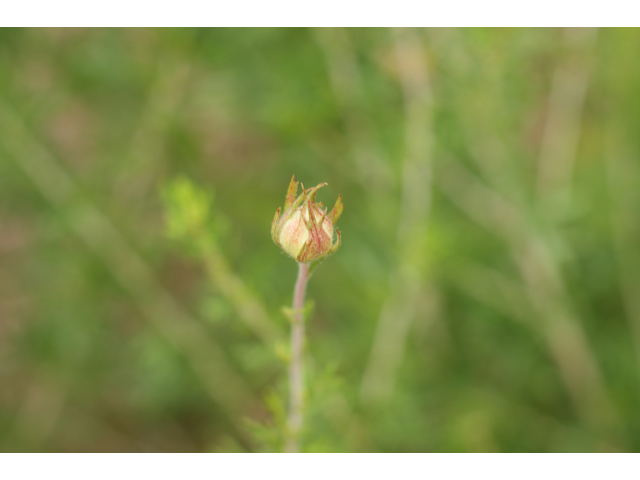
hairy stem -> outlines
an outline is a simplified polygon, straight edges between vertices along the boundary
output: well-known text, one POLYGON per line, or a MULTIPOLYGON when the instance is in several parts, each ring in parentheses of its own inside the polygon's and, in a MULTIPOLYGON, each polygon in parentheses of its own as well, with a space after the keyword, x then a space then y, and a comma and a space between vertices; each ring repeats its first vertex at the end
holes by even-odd
POLYGON ((300 436, 303 420, 303 392, 304 388, 303 375, 304 318, 303 311, 306 287, 309 276, 309 264, 299 263, 299 271, 294 290, 291 338, 291 356, 289 368, 289 395, 288 434, 285 448, 286 452, 300 452, 300 436))

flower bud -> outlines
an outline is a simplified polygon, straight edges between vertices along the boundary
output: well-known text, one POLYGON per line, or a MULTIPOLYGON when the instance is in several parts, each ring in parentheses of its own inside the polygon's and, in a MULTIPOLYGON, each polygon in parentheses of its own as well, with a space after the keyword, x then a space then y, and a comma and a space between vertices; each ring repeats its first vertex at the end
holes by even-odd
POLYGON ((327 209, 315 201, 316 192, 327 183, 323 183, 313 188, 305 190, 302 185, 302 194, 296 198, 298 182, 292 177, 285 202, 285 208, 281 218, 280 216, 281 208, 277 210, 272 223, 271 232, 273 241, 299 263, 308 263, 322 258, 336 251, 340 244, 340 232, 336 229, 337 239, 334 244, 333 240, 334 224, 341 214, 343 207, 340 196, 331 212, 327 215, 327 209))

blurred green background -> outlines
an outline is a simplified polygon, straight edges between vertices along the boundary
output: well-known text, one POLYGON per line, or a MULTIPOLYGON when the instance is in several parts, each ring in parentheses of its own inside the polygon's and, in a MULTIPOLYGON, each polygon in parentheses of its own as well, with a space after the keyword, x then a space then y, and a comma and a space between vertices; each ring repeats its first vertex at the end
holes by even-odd
POLYGON ((273 244, 268 230, 293 174, 307 186, 328 182, 317 198, 330 206, 341 192, 346 209, 339 221, 343 246, 314 272, 307 294, 314 304, 308 322, 305 451, 638 451, 640 442, 640 30, 531 29, 324 29, 1 29, 0 34, 0 451, 280 451, 282 444, 286 392, 287 320, 280 308, 290 304, 297 265, 273 244))

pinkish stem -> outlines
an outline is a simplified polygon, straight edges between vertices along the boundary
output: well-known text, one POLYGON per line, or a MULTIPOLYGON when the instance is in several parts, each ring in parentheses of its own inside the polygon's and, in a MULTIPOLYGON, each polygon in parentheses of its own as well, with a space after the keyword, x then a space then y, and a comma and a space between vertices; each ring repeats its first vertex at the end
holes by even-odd
POLYGON ((304 324, 304 303, 306 287, 309 276, 309 264, 299 263, 299 271, 294 291, 291 339, 291 356, 289 368, 289 398, 288 433, 285 448, 286 452, 300 452, 300 437, 303 421, 303 397, 304 393, 303 370, 304 324))

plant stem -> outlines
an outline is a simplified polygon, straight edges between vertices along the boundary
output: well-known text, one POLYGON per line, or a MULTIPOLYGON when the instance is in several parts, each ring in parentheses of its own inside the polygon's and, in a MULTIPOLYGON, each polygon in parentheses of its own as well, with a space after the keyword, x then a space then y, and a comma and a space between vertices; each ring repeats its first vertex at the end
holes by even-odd
POLYGON ((304 303, 306 287, 309 277, 309 264, 299 263, 298 277, 294 288, 291 339, 291 358, 289 368, 289 408, 287 429, 288 433, 285 448, 285 452, 300 452, 300 436, 303 420, 303 395, 304 391, 303 372, 304 321, 304 303))

